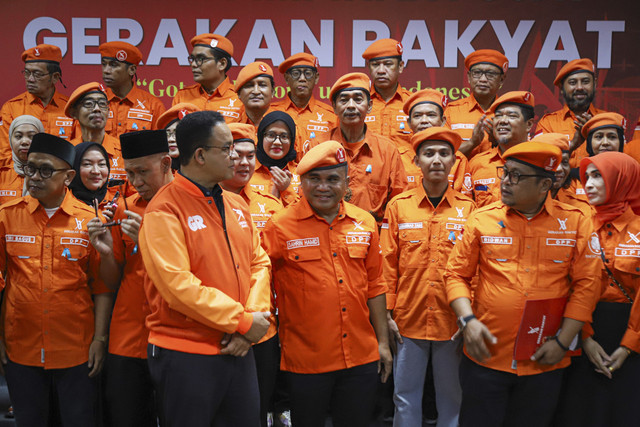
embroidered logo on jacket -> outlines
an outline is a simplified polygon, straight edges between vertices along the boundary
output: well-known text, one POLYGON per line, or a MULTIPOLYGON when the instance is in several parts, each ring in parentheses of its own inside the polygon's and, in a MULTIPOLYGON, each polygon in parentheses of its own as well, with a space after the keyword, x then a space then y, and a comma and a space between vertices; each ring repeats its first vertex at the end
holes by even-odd
POLYGON ((206 228, 206 225, 204 225, 204 222, 202 217, 198 215, 193 215, 195 216, 190 216, 188 219, 188 224, 189 228, 193 231, 195 231, 206 228))

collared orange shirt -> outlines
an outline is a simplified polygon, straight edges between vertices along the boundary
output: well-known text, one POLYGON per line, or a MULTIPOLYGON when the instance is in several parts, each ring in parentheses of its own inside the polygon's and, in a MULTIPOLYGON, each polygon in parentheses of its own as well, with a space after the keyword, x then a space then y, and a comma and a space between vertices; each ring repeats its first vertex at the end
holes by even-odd
POLYGON ((123 133, 142 130, 153 130, 157 129, 157 121, 159 117, 166 109, 163 103, 159 99, 148 92, 139 88, 134 85, 124 99, 120 99, 114 94, 110 88, 107 88, 107 97, 109 101, 109 114, 105 130, 110 136, 117 137, 123 133))
POLYGON ((485 206, 501 199, 500 181, 497 174, 497 167, 503 167, 505 162, 497 146, 479 154, 470 161, 468 165, 468 171, 470 175, 473 187, 473 197, 478 207, 485 206))
POLYGON ((589 322, 599 295, 598 264, 596 258, 589 258, 588 242, 593 231, 591 221, 580 210, 547 197, 541 211, 530 220, 500 202, 478 209, 469 216, 462 235, 451 253, 444 276, 449 303, 460 297, 471 299, 471 281, 478 270, 478 283, 474 288, 473 312, 497 339, 497 344, 488 346, 493 356, 478 364, 492 369, 520 375, 530 375, 565 367, 570 364, 570 356, 565 356, 559 363, 552 366, 542 365, 529 360, 513 362, 515 341, 526 301, 530 300, 569 297, 563 316, 583 322, 589 322))
POLYGON ((460 235, 468 216, 475 208, 474 201, 449 187, 445 193, 439 205, 434 209, 426 194, 424 187, 421 185, 392 199, 388 205, 381 232, 381 245, 383 257, 383 281, 387 287, 387 309, 393 310, 393 318, 397 324, 401 335, 414 339, 445 341, 450 339, 458 329, 455 314, 448 303, 442 274, 446 266, 449 255, 460 235))
POLYGON ((572 180, 571 185, 567 188, 561 188, 556 195, 556 200, 573 206, 581 210, 585 215, 589 217, 593 215, 595 211, 588 201, 584 189, 578 180, 572 180))
POLYGON ((19 198, 23 196, 24 180, 25 178, 17 174, 14 168, 13 162, 6 159, 0 169, 0 205, 19 198))
POLYGON ((323 102, 317 100, 313 95, 306 106, 302 108, 298 108, 291 100, 289 96, 285 96, 282 100, 278 100, 271 105, 273 109, 285 112, 291 116, 296 124, 302 143, 303 145, 323 133, 327 133, 338 124, 338 120, 333 111, 331 106, 323 102))
POLYGON ((341 201, 338 215, 330 224, 315 214, 305 198, 273 215, 262 233, 264 245, 272 261, 279 313, 279 334, 281 346, 281 370, 309 374, 341 370, 379 360, 377 339, 369 318, 368 300, 385 293, 386 288, 381 281, 381 259, 377 226, 371 215, 354 206, 341 201))
POLYGON ((623 152, 629 155, 633 158, 640 163, 640 131, 636 129, 633 140, 629 141, 624 145, 623 152))
POLYGON ((0 283, 4 289, 4 298, 2 308, 2 321, 7 354, 12 361, 24 365, 55 369, 68 368, 87 362, 89 349, 94 333, 94 314, 92 294, 105 293, 109 291, 98 278, 99 256, 88 240, 87 222, 96 216, 92 209, 72 197, 71 192, 67 191, 65 198, 57 211, 49 218, 39 201, 29 196, 7 203, 0 208, 0 268, 4 273, 4 279, 0 283))
POLYGON ((371 88, 372 111, 365 117, 365 121, 368 131, 387 137, 398 146, 409 144, 412 132, 407 122, 408 116, 403 112, 404 103, 412 94, 409 90, 405 89, 398 83, 396 91, 390 100, 385 102, 379 94, 375 91, 375 87, 371 88))
MULTIPOLYGON (((110 328, 109 353, 127 357, 146 359, 149 332, 145 325, 145 319, 151 312, 144 290, 145 271, 143 260, 137 245, 129 236, 122 232, 120 226, 114 226, 111 231, 113 240, 113 252, 115 260, 122 268, 122 276, 112 314, 110 328)), ((127 205, 129 210, 143 216, 148 203, 137 194, 127 197, 127 205)), ((127 218, 124 213, 125 203, 121 200, 118 204, 118 208, 114 215, 114 220, 127 218)))
MULTIPOLYGON (((280 199, 284 206, 291 204, 298 200, 302 195, 300 187, 301 183, 299 175, 295 174, 297 165, 294 161, 287 163, 286 169, 292 174, 291 178, 291 182, 288 188, 280 194, 280 199)), ((262 165, 256 160, 256 168, 254 173, 249 182, 250 186, 259 191, 265 192, 270 194, 274 186, 270 172, 266 166, 262 165)))
POLYGON ((270 263, 267 255, 260 245, 260 237, 252 221, 247 203, 239 196, 229 192, 222 192, 226 222, 226 234, 212 194, 206 196, 198 186, 178 172, 173 181, 160 189, 147 206, 139 238, 139 246, 146 270, 145 289, 151 310, 146 322, 149 332, 149 343, 165 348, 189 353, 213 355, 220 353, 220 343, 225 333, 246 333, 253 325, 253 312, 270 311, 270 263))
MULTIPOLYGON (((468 141, 471 137, 475 126, 482 116, 486 114, 491 117, 477 102, 473 94, 468 97, 457 100, 447 105, 444 112, 444 116, 446 120, 445 126, 457 132, 462 137, 463 141, 468 141)), ((471 151, 469 158, 470 160, 475 156, 490 149, 492 145, 485 131, 484 138, 480 144, 471 151)))
POLYGON ((11 150, 9 138, 9 130, 11 122, 17 117, 21 115, 31 115, 39 119, 42 123, 44 127, 44 131, 62 138, 67 139, 71 138, 73 130, 74 123, 73 119, 65 116, 64 110, 69 98, 56 90, 51 100, 48 105, 44 107, 41 100, 27 91, 11 99, 5 103, 0 111, 0 159, 8 158, 11 159, 11 150))
POLYGON ((345 142, 339 126, 329 133, 322 136, 310 144, 310 148, 327 140, 334 140, 340 142, 345 149, 347 156, 349 180, 349 188, 352 194, 349 202, 371 213, 380 225, 387 202, 407 189, 407 177, 398 150, 390 140, 374 133, 365 128, 365 136, 362 141, 352 144, 345 142))
MULTIPOLYGON (((576 131, 574 121, 576 117, 566 104, 562 109, 544 115, 539 121, 536 126, 535 136, 545 133, 558 133, 565 134, 571 141, 576 131)), ((582 143, 571 155, 570 163, 572 168, 578 167, 581 159, 589 156, 586 147, 586 142, 582 143)), ((591 104, 587 112, 593 116, 602 113, 607 111, 598 109, 591 104)))
POLYGON ((223 115, 227 123, 237 122, 240 117, 242 105, 228 77, 209 95, 200 84, 194 84, 178 91, 172 101, 172 106, 181 103, 190 103, 196 105, 199 109, 216 111, 223 115))
POLYGON ((264 228, 269 218, 284 207, 281 200, 269 193, 262 190, 256 189, 249 185, 244 188, 241 192, 240 195, 249 206, 252 220, 256 228, 259 232, 264 228))

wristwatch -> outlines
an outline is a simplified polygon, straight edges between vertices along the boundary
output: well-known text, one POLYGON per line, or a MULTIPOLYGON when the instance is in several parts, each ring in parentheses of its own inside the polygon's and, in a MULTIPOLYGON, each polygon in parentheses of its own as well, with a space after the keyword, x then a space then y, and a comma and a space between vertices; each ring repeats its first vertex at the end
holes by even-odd
POLYGON ((458 317, 457 322, 457 324, 460 330, 464 330, 468 322, 474 319, 476 319, 476 315, 472 314, 471 315, 458 317))

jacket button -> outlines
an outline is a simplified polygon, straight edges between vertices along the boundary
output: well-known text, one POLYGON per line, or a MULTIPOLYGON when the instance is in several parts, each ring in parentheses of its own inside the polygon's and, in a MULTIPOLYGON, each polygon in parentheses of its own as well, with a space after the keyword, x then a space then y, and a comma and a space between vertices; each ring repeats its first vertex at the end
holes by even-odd
POLYGON ((343 283, 343 279, 339 279, 339 282, 340 284, 343 283))
POLYGON ((343 338, 346 338, 347 336, 347 335, 345 332, 343 335, 343 338))
POLYGON ((343 307, 342 310, 344 312, 346 312, 347 309, 343 307))
POLYGON ((333 255, 333 257, 337 257, 337 253, 334 252, 333 255))
POLYGON ((296 255, 295 258, 297 261, 299 258, 299 256, 296 255))

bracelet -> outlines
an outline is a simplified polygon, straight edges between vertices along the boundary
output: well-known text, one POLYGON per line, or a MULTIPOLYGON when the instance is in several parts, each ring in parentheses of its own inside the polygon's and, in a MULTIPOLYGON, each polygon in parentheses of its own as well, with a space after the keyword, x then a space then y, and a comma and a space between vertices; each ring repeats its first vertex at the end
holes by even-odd
POLYGON ((631 355, 632 352, 633 351, 628 348, 623 346, 620 347, 627 353, 627 356, 631 355))
POLYGON ((105 336, 95 336, 93 337, 93 341, 97 341, 106 344, 108 340, 108 335, 103 335, 105 336))
POLYGON ((567 347, 561 343, 557 335, 552 338, 555 340, 555 341, 564 352, 569 351, 569 347, 567 347))

